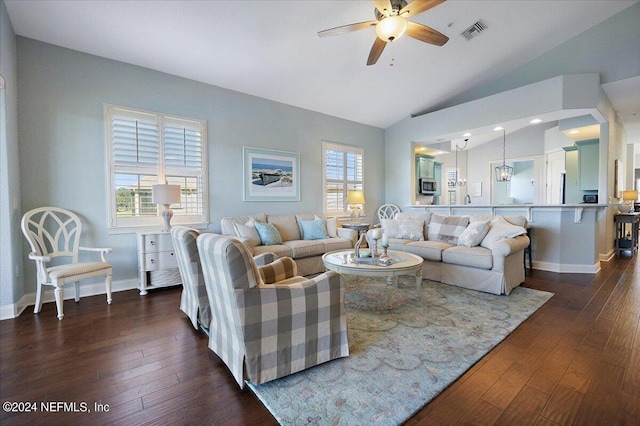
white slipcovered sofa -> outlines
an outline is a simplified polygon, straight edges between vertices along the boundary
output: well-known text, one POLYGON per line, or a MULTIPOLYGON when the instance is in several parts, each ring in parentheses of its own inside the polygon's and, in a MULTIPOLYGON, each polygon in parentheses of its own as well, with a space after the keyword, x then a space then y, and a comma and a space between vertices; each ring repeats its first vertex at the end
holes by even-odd
POLYGON ((330 251, 354 248, 358 235, 357 231, 338 227, 336 219, 324 219, 314 214, 300 214, 278 215, 257 214, 249 216, 226 217, 221 220, 221 231, 223 235, 234 236, 250 248, 254 256, 269 252, 273 253, 278 257, 288 256, 296 261, 299 275, 310 275, 320 273, 325 271, 321 256, 330 251), (274 227, 278 235, 273 233, 274 227))
POLYGON ((447 216, 429 212, 399 212, 394 219, 382 219, 381 224, 389 243, 389 249, 413 253, 424 258, 422 273, 423 278, 458 286, 495 294, 508 294, 525 280, 523 261, 524 250, 529 244, 529 239, 526 235, 527 219, 521 216, 493 216, 489 215, 447 216))

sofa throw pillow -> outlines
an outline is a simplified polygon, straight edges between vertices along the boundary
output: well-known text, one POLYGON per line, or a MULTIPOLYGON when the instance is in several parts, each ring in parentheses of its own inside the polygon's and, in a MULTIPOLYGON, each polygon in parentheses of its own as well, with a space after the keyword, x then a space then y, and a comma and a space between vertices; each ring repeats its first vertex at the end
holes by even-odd
POLYGON ((256 223, 254 219, 251 219, 243 225, 238 223, 234 223, 234 227, 235 235, 241 237, 249 239, 246 243, 252 248, 261 244, 261 239, 256 229, 255 224, 256 223))
MULTIPOLYGON (((326 229, 327 233, 330 238, 336 238, 337 236, 337 218, 327 218, 325 219, 326 223, 326 229)), ((323 219, 321 217, 315 216, 315 220, 323 219)))
POLYGON ((273 245, 282 244, 283 241, 281 235, 273 224, 256 222, 255 227, 259 235, 261 241, 263 245, 273 245))
POLYGON ((509 238, 513 238, 517 236, 526 234, 526 229, 522 227, 514 225, 506 221, 503 217, 498 216, 493 219, 490 225, 489 231, 482 241, 480 245, 486 248, 492 249, 491 248, 493 244, 501 240, 509 238))
POLYGON ((317 219, 319 220, 300 221, 304 241, 305 240, 313 240, 324 239, 328 238, 326 228, 326 224, 324 219, 317 219))
POLYGON ((466 216, 446 216, 434 213, 433 212, 429 226, 428 240, 437 241, 457 245, 459 237, 465 229, 469 223, 469 218, 466 216))
POLYGON ((469 247, 474 247, 479 245, 487 234, 489 230, 490 220, 486 220, 484 221, 471 221, 467 227, 458 238, 458 245, 469 247))
POLYGON ((400 221, 393 219, 382 219, 381 223, 383 231, 387 238, 399 238, 400 231, 399 227, 400 225, 400 221))
POLYGON ((404 239, 408 239, 416 241, 424 241, 424 221, 419 219, 402 219, 400 221, 398 238, 404 239))

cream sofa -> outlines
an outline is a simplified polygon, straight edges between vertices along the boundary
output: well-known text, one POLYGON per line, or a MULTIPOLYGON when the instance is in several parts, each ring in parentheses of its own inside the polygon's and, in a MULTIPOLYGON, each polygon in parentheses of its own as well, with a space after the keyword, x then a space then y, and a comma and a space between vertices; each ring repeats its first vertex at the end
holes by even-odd
POLYGON ((305 239, 302 221, 313 221, 321 218, 314 214, 300 214, 278 215, 257 214, 249 216, 226 217, 221 220, 221 231, 223 235, 234 236, 251 249, 254 256, 271 251, 279 257, 287 256, 292 258, 296 261, 299 275, 310 275, 320 273, 325 271, 321 256, 330 251, 353 248, 357 240, 358 235, 357 231, 338 227, 335 219, 324 219, 328 238, 312 239, 305 239), (272 224, 277 230, 282 240, 282 244, 263 245, 258 238, 257 242, 248 232, 253 226, 253 222, 272 224))
POLYGON ((389 248, 415 254, 425 258, 422 270, 423 278, 458 286, 495 294, 508 294, 524 281, 525 276, 523 264, 524 249, 529 245, 529 239, 526 234, 527 219, 521 216, 494 216, 489 215, 445 216, 429 212, 399 212, 394 219, 383 219, 382 225, 389 242, 389 248), (473 230, 481 229, 481 223, 488 223, 487 234, 473 235, 473 230), (466 246, 462 244, 469 243, 469 233, 476 238, 477 245, 466 246), (466 227, 470 228, 463 242, 457 239, 466 227), (453 226, 443 224, 447 222, 458 222, 453 226), (458 237, 446 233, 448 227, 451 234, 457 233, 458 237))

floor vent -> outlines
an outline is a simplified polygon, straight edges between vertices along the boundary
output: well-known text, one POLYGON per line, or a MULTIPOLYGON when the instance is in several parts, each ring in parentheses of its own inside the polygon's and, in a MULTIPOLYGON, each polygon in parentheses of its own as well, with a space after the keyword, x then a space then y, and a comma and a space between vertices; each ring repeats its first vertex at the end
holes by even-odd
POLYGON ((467 29, 461 34, 465 39, 470 40, 480 33, 481 32, 486 29, 486 27, 481 21, 477 21, 477 22, 467 29))

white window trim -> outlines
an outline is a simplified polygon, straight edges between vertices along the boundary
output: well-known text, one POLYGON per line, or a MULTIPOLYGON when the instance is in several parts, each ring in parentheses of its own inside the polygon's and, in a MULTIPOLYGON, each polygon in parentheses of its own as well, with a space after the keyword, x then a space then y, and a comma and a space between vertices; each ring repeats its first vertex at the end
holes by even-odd
MULTIPOLYGON (((350 218, 350 213, 345 202, 345 211, 331 211, 327 210, 326 200, 327 198, 327 179, 326 170, 327 166, 326 159, 326 150, 332 150, 355 153, 362 156, 362 181, 357 183, 361 185, 363 193, 365 192, 364 175, 365 172, 364 167, 365 162, 364 149, 365 148, 328 141, 322 141, 322 182, 323 186, 322 190, 323 196, 323 212, 325 216, 334 216, 343 219, 350 218)), ((343 182, 348 189, 350 182, 345 179, 343 182)), ((365 206, 363 205, 361 214, 365 215, 365 206)))
MULTIPOLYGON (((171 225, 187 225, 200 229, 206 228, 209 223, 210 212, 208 190, 207 122, 202 120, 119 106, 104 103, 105 141, 105 159, 106 171, 105 188, 107 197, 107 229, 109 234, 133 233, 160 229, 164 226, 161 216, 129 218, 116 218, 116 201, 112 154, 113 147, 110 120, 112 110, 115 109, 123 115, 129 113, 137 117, 141 115, 148 115, 156 120, 159 126, 158 131, 162 141, 162 124, 164 119, 168 121, 175 120, 197 123, 201 126, 202 154, 202 215, 174 215, 171 221, 171 225)), ((164 164, 155 169, 149 171, 158 175, 159 184, 164 182, 165 173, 164 164)), ((161 142, 159 157, 161 163, 163 156, 163 145, 161 142)))

